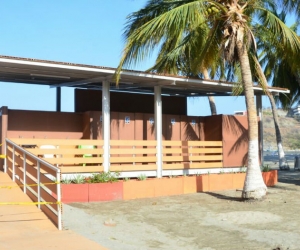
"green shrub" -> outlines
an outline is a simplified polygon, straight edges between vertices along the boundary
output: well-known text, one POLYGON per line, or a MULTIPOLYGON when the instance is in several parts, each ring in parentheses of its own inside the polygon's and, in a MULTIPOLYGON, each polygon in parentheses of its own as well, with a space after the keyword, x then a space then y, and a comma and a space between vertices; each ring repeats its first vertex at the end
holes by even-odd
POLYGON ((139 178, 137 179, 141 181, 146 180, 147 176, 145 174, 141 174, 136 178, 139 178))
POLYGON ((112 182, 116 182, 120 179, 117 178, 121 175, 120 174, 119 172, 115 172, 113 173, 109 171, 107 172, 102 172, 95 174, 94 174, 89 178, 87 179, 88 183, 103 183, 112 182))
POLYGON ((261 171, 264 172, 269 172, 271 170, 269 165, 264 165, 261 167, 261 171))
POLYGON ((82 175, 76 175, 71 181, 71 183, 80 184, 84 183, 85 181, 85 177, 82 175))
POLYGON ((61 178, 61 183, 64 184, 71 184, 72 183, 72 179, 66 178, 62 179, 61 178))

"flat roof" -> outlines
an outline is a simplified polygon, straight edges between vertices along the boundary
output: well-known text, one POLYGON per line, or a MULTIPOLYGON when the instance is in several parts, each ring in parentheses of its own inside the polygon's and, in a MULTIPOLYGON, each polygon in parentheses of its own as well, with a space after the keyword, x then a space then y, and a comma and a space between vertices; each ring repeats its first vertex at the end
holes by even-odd
MULTIPOLYGON (((176 76, 150 73, 139 71, 127 70, 121 71, 121 78, 119 86, 116 86, 114 78, 115 68, 53 61, 7 56, 0 55, 0 81, 5 82, 11 82, 29 84, 47 85, 51 87, 74 87, 88 89, 93 89, 102 90, 102 81, 109 81, 111 84, 111 91, 122 92, 145 93, 153 93, 153 86, 162 86, 162 94, 168 95, 185 96, 229 96, 232 92, 233 83, 224 81, 206 80, 176 76)), ((281 88, 268 87, 269 91, 273 93, 289 93, 289 89, 281 88)), ((253 88, 256 95, 265 95, 261 87, 254 85, 253 88)))

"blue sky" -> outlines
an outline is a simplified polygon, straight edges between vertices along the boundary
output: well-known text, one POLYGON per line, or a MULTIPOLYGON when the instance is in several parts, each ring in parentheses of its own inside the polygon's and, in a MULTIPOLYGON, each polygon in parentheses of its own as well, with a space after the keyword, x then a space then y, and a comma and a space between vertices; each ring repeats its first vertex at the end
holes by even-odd
MULTIPOLYGON (((123 45, 122 32, 128 14, 141 8, 147 1, 145 0, 52 0, 2 0, 0 11, 0 54, 3 55, 86 64, 113 67, 117 66, 120 58, 123 45)), ((0 82, 1 93, 0 106, 7 106, 12 109, 46 110, 55 111, 55 89, 34 85, 16 84, 0 82)), ((217 113, 230 114, 238 110, 246 110, 244 97, 216 97, 217 113)), ((192 98, 188 103, 188 115, 209 115, 208 99, 204 98, 192 98)), ((74 111, 74 106, 73 88, 62 88, 62 111, 74 111)), ((139 70, 145 70, 150 66, 153 59, 149 59, 138 67, 139 70)), ((263 107, 270 107, 268 100, 264 98, 263 107)))

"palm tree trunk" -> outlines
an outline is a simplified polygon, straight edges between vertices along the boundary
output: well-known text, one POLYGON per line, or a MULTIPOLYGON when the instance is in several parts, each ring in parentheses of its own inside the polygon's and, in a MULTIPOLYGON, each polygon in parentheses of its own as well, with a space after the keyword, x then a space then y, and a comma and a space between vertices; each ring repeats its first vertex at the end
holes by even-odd
POLYGON ((285 156, 284 149, 283 151, 282 139, 279 124, 278 115, 274 99, 273 95, 271 93, 267 92, 267 95, 270 101, 271 105, 274 123, 275 127, 276 139, 278 151, 279 163, 279 168, 282 169, 289 169, 285 156))
MULTIPOLYGON (((278 114, 277 111, 276 106, 273 95, 268 91, 266 91, 266 95, 267 95, 270 101, 271 105, 273 118, 274 122, 276 138, 277 146, 278 150, 279 164, 279 168, 282 169, 289 169, 289 167, 286 160, 284 150, 283 151, 282 139, 279 124, 278 114)), ((266 87, 267 85, 267 81, 262 69, 259 63, 258 62, 257 67, 258 67, 263 81, 265 85, 266 87)))
POLYGON ((248 129, 248 135, 249 139, 248 148, 248 163, 246 176, 243 190, 242 197, 246 199, 259 199, 266 195, 267 188, 263 180, 259 164, 259 157, 258 134, 258 126, 255 103, 254 102, 254 95, 252 79, 249 61, 247 50, 245 47, 243 39, 244 37, 244 31, 242 27, 239 27, 239 32, 243 32, 238 38, 236 46, 242 74, 242 79, 244 87, 246 105, 247 109, 248 129))
POLYGON ((212 96, 208 96, 209 103, 211 112, 211 115, 217 115, 216 107, 214 97, 212 96))
MULTIPOLYGON (((211 115, 217 115, 217 113, 215 101, 213 96, 208 96, 209 103, 211 112, 211 115)), ((203 68, 202 71, 204 78, 205 79, 210 79, 208 72, 206 68, 203 68)))

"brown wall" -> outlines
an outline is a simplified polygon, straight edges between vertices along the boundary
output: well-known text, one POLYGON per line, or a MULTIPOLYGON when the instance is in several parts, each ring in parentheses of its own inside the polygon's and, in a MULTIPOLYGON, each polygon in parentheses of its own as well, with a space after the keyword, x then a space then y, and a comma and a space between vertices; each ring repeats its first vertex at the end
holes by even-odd
MULTIPOLYGON (((3 144, 5 138, 30 138, 79 139, 83 138, 88 139, 102 139, 102 124, 100 111, 88 111, 83 113, 51 112, 33 111, 9 110, 3 106, 0 125, 1 133, 1 140, 3 144)), ((234 167, 246 165, 248 144, 247 125, 247 116, 227 116, 221 115, 205 117, 189 117, 185 115, 181 115, 163 114, 163 140, 180 140, 184 141, 189 140, 223 140, 223 159, 224 167, 234 167)), ((150 123, 150 118, 154 118, 154 113, 149 113, 111 112, 111 139, 116 140, 155 140, 154 129, 155 125, 150 123), (125 116, 130 118, 129 123, 125 122, 125 116)), ((4 146, 0 149, 4 154, 4 146)))
POLYGON ((61 139, 65 138, 72 139, 79 139, 83 137, 83 114, 78 113, 56 112, 31 111, 17 110, 8 110, 8 115, 7 138, 50 138, 61 139))
MULTIPOLYGON (((155 140, 155 124, 149 121, 154 119, 154 114, 133 113, 111 112, 110 116, 111 118, 111 140, 155 140), (127 121, 129 116, 129 123, 125 123, 125 116, 127 121)), ((199 117, 191 117, 175 115, 163 115, 162 120, 162 132, 164 140, 200 140, 199 121, 199 117)), ((100 120, 101 112, 97 111, 89 111, 84 113, 83 127, 84 129, 83 134, 83 138, 88 139, 102 139, 102 123, 100 120)))
MULTIPOLYGON (((119 112, 142 113, 154 113, 154 95, 137 94, 110 92, 110 110, 113 112, 119 112)), ((75 89, 75 112, 98 111, 102 111, 102 90, 93 90, 75 89)), ((162 103, 163 101, 162 110, 162 114, 187 115, 187 101, 185 97, 167 96, 162 96, 162 103)))
POLYGON ((223 116, 222 122, 223 146, 223 162, 224 166, 229 167, 234 167, 247 165, 248 139, 248 127, 247 116, 223 116))
POLYGON ((204 117, 203 126, 204 124, 204 140, 207 141, 222 141, 222 128, 223 124, 222 123, 222 119, 223 115, 216 115, 214 116, 210 116, 204 117))
POLYGON ((199 117, 199 130, 200 134, 199 136, 200 140, 211 141, 223 141, 223 163, 224 167, 241 167, 247 164, 248 138, 248 127, 247 116, 216 115, 216 116, 199 117))

